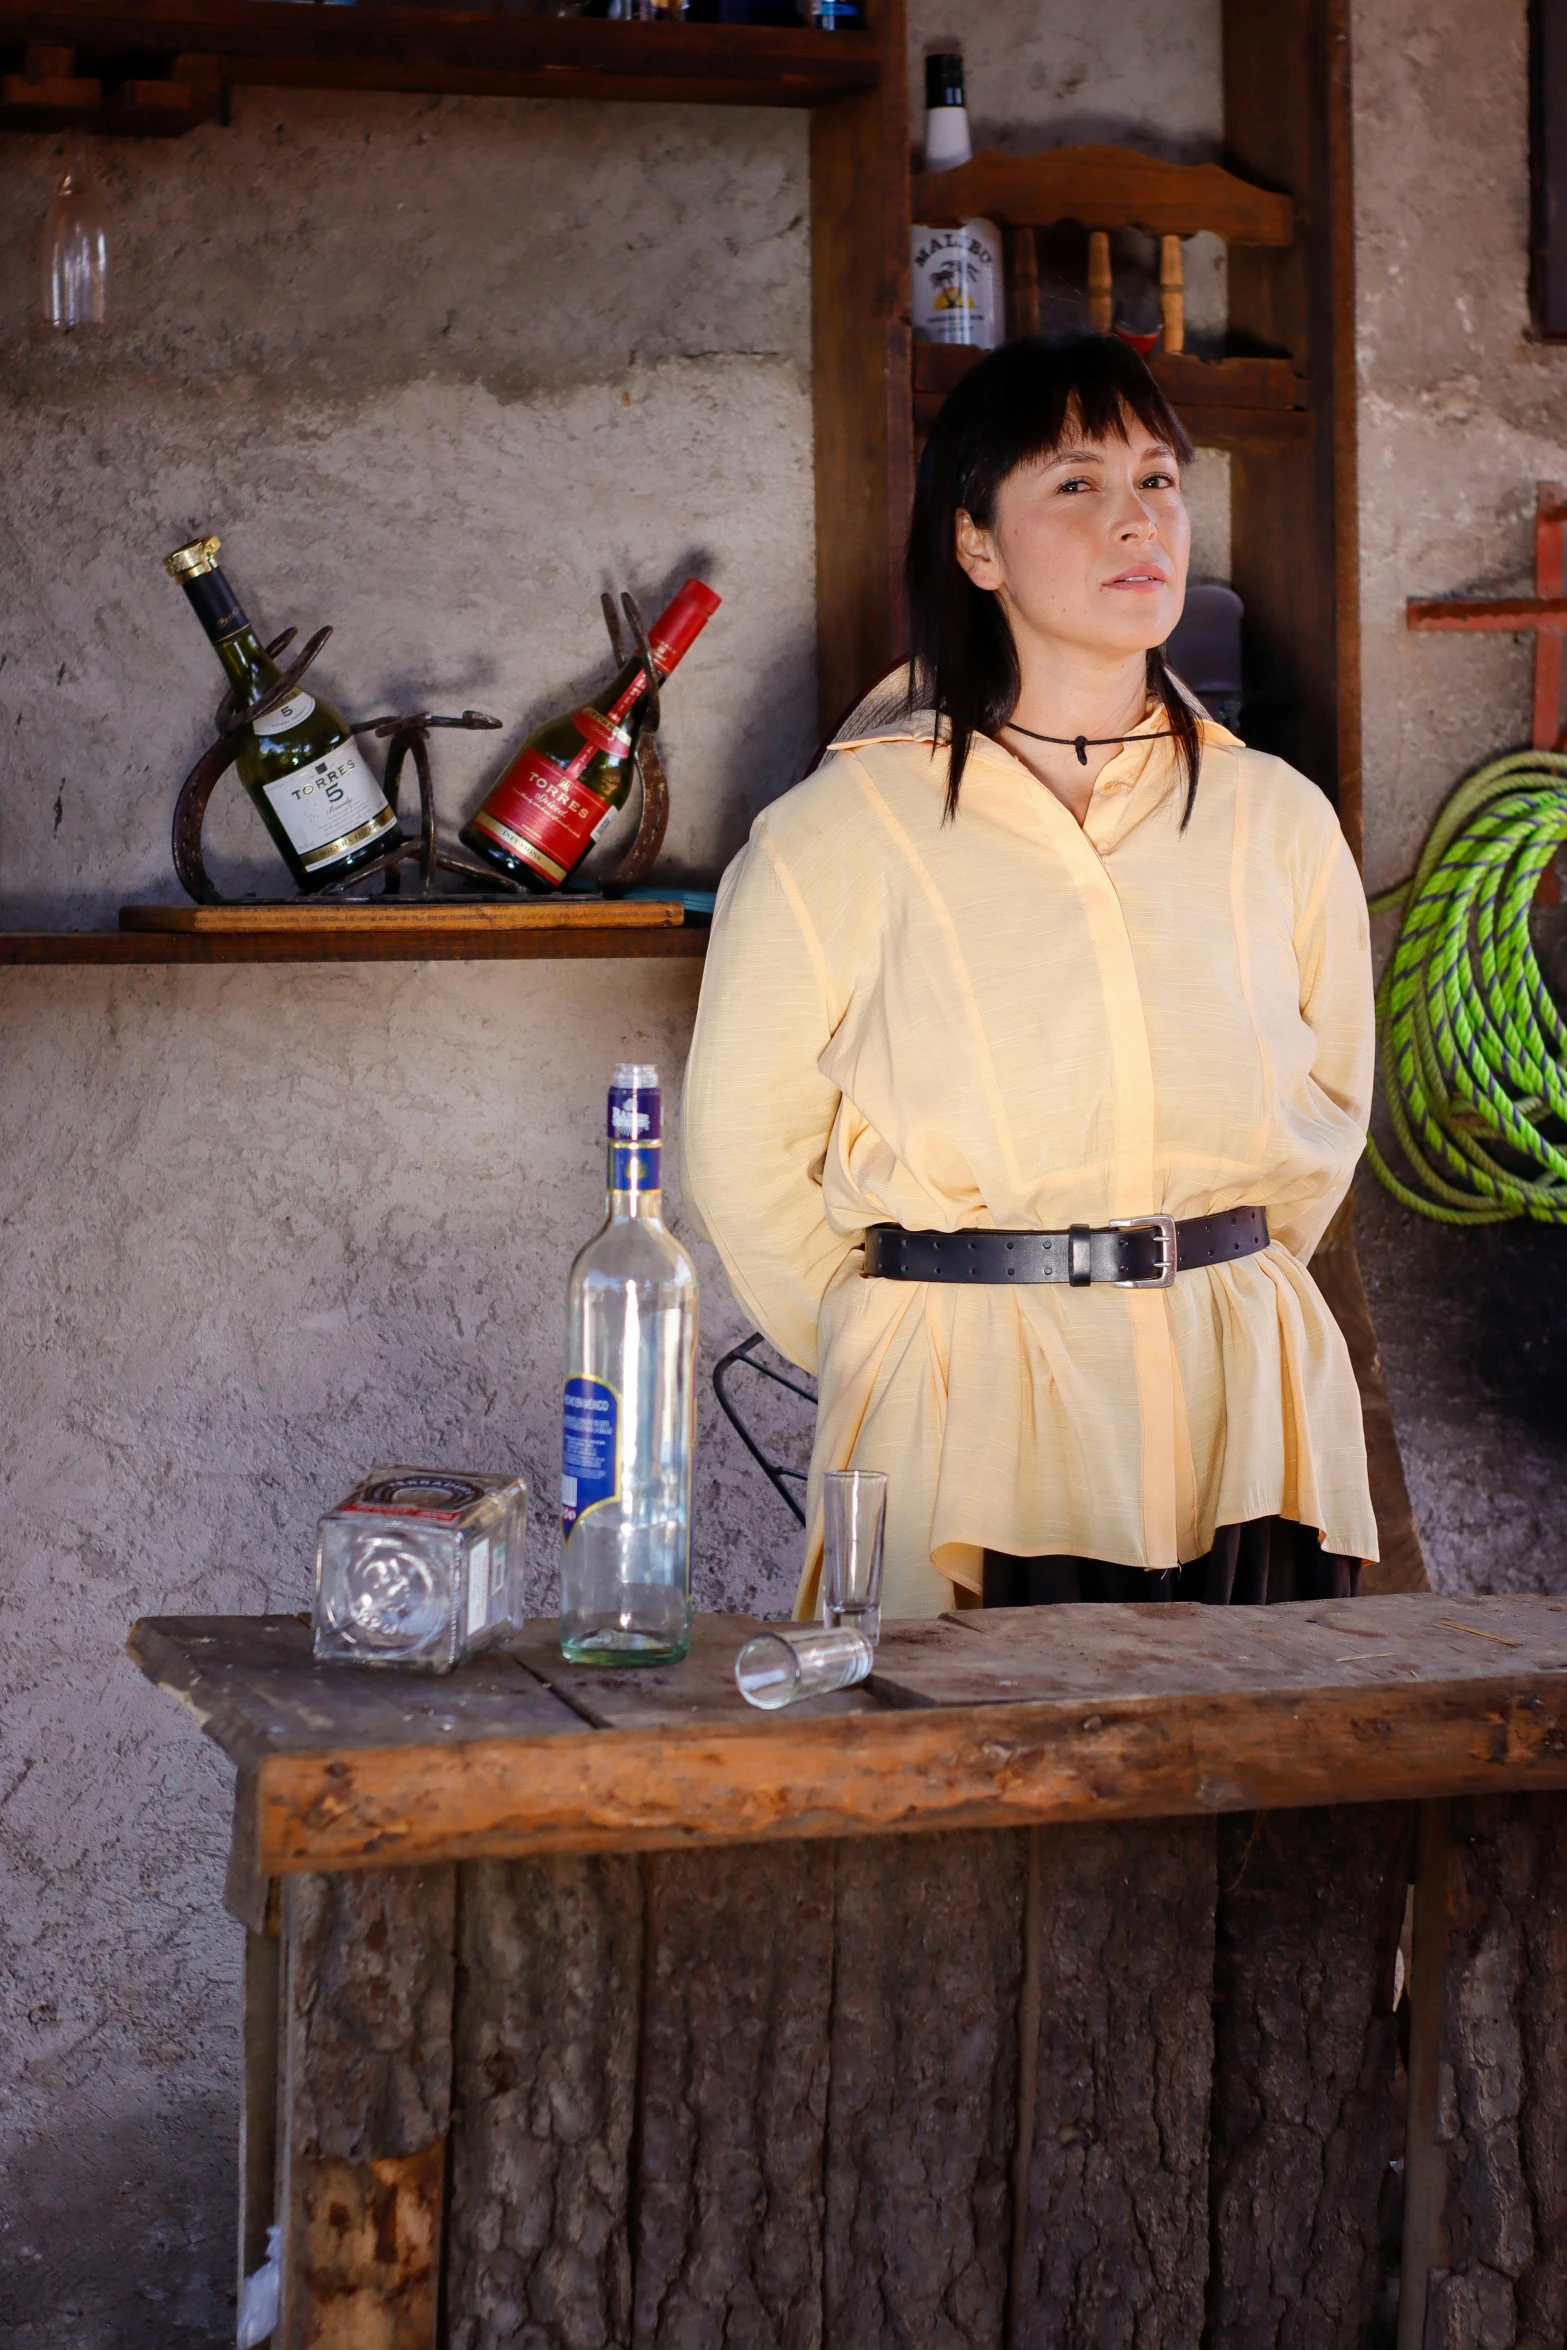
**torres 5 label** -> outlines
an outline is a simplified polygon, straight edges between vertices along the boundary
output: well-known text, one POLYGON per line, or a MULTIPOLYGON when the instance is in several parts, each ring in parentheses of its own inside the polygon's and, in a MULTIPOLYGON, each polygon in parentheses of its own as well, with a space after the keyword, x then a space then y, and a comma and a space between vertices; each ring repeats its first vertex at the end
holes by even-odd
POLYGON ((568 1539, 578 1518, 591 1508, 619 1495, 618 1396, 608 1382, 588 1376, 569 1376, 564 1386, 561 1497, 563 1533, 568 1539))
POLYGON ((307 867, 332 861, 318 853, 340 842, 343 836, 384 816, 388 826, 393 819, 380 784, 350 738, 316 760, 263 787, 293 847, 307 867))

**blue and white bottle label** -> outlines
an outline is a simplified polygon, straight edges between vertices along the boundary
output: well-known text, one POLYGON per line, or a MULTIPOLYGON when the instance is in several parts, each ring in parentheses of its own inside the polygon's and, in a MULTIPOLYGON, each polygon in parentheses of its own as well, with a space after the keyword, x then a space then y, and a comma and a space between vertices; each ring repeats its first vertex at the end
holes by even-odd
POLYGON ((595 1505, 615 1498, 619 1491, 618 1396, 608 1382, 579 1375, 567 1378, 564 1389, 561 1500, 563 1533, 568 1539, 578 1518, 595 1505))
POLYGON ((608 1099, 609 1187, 612 1191, 640 1192, 661 1189, 661 1099, 658 1087, 642 1088, 612 1084, 608 1099))

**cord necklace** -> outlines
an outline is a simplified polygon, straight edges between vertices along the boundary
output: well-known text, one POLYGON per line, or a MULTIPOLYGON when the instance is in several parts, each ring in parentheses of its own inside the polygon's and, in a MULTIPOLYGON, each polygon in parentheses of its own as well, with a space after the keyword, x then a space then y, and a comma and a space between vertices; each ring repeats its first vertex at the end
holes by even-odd
MULTIPOLYGON (((1130 733, 1108 738, 1090 738, 1085 735, 1070 737, 1054 737, 1022 726, 1015 721, 1008 721, 1004 729, 1016 732, 1033 740, 1074 749, 1079 764, 1087 767, 1087 748, 1121 746, 1134 737, 1130 733)), ((1172 729, 1137 737, 1138 740, 1154 741, 1173 738, 1172 729)))

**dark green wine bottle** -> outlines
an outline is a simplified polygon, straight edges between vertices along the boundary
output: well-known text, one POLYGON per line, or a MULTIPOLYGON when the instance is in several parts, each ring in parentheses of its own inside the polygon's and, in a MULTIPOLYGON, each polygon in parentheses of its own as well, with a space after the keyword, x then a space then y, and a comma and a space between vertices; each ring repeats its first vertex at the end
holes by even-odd
MULTIPOLYGON (((335 708, 300 685, 287 699, 250 724, 235 762, 235 770, 299 888, 308 894, 349 878, 405 839, 380 783, 335 708)), ((220 539, 207 535, 164 557, 165 570, 181 585, 243 707, 277 684, 281 672, 262 646, 217 564, 220 539)))

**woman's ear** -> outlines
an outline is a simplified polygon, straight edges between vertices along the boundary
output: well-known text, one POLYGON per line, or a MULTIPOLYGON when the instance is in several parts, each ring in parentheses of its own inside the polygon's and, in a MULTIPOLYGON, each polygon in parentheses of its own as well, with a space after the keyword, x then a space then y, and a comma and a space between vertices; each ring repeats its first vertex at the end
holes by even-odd
POLYGON ((955 521, 955 551, 960 566, 976 587, 993 591, 1004 585, 1004 573, 995 551, 992 534, 975 523, 969 511, 959 508, 955 521))

